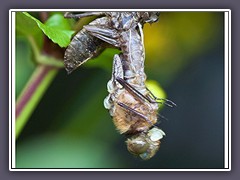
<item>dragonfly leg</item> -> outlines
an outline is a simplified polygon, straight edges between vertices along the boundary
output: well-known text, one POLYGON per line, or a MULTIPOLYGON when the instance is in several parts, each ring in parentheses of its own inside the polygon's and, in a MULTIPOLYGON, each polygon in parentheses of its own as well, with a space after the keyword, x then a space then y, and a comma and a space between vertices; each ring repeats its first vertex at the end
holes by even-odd
POLYGON ((119 77, 119 78, 123 78, 124 75, 123 68, 121 61, 121 60, 118 54, 115 54, 114 57, 113 64, 113 68, 112 77, 115 82, 116 82, 116 78, 119 77))
POLYGON ((116 47, 119 47, 120 45, 118 41, 117 40, 118 36, 119 36, 116 30, 115 29, 111 29, 106 25, 102 26, 104 25, 85 25, 84 27, 89 33, 98 38, 116 47))
POLYGON ((123 68, 121 63, 121 59, 120 59, 119 55, 115 54, 117 55, 114 55, 113 65, 112 74, 112 78, 108 81, 107 86, 108 92, 110 93, 114 93, 118 87, 117 88, 116 79, 118 77, 123 77, 123 68))
POLYGON ((150 103, 159 103, 164 104, 170 107, 176 107, 177 105, 172 101, 168 99, 162 98, 160 98, 156 97, 146 86, 146 88, 148 91, 151 97, 148 98, 153 102, 150 103))
POLYGON ((154 125, 152 123, 146 116, 132 108, 123 103, 119 102, 117 104, 124 109, 142 118, 147 121, 150 125, 154 125))
POLYGON ((158 98, 155 96, 153 94, 146 86, 146 88, 151 96, 147 95, 147 96, 144 95, 133 87, 128 83, 122 79, 120 78, 115 79, 130 93, 140 100, 141 101, 146 101, 150 103, 161 103, 166 105, 170 107, 174 107, 177 106, 173 101, 166 99, 162 98, 158 98))
POLYGON ((70 12, 66 12, 64 15, 65 18, 79 18, 93 16, 97 16, 104 15, 104 12, 87 12, 79 14, 74 14, 70 12))
POLYGON ((146 101, 151 103, 151 100, 149 99, 150 98, 144 95, 133 87, 131 85, 121 78, 117 77, 116 80, 118 83, 119 83, 131 94, 142 102, 145 102, 146 101))
POLYGON ((101 35, 112 38, 118 38, 119 36, 118 32, 116 31, 118 30, 107 28, 109 27, 105 27, 108 25, 103 26, 101 25, 102 26, 97 26, 85 25, 84 28, 88 31, 92 33, 100 34, 101 35))

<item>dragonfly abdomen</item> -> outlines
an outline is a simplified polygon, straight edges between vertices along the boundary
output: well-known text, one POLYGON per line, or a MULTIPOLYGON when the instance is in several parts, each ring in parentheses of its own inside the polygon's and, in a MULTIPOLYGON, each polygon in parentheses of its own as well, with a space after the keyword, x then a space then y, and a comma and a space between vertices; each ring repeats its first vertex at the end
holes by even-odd
POLYGON ((85 29, 83 29, 75 35, 65 52, 64 61, 65 67, 68 73, 70 73, 78 67, 89 59, 90 59, 99 54, 103 48, 102 46, 104 42, 97 38, 96 38, 88 33, 85 29))

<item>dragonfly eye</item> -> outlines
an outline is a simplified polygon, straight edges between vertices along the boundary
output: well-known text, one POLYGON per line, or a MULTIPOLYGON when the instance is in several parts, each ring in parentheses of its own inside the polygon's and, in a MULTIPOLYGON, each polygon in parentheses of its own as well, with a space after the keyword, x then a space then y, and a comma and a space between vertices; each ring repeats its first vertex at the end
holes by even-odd
POLYGON ((146 133, 140 133, 133 136, 126 141, 128 150, 131 153, 138 156, 144 160, 147 160, 153 157, 156 153, 160 147, 160 140, 165 134, 162 130, 155 127, 151 129, 146 133))

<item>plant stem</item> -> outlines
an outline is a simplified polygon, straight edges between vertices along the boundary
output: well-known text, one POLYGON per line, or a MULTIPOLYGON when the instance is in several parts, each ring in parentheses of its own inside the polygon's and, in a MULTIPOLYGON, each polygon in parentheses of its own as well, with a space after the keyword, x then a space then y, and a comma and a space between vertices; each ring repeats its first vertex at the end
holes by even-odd
MULTIPOLYGON (((32 36, 27 36, 29 42, 30 42, 35 58, 35 59, 37 62, 37 63, 46 65, 47 66, 52 66, 61 68, 64 67, 63 62, 63 61, 56 58, 52 56, 44 55, 40 53, 39 48, 38 48, 34 39, 32 36)), ((47 44, 46 42, 45 44, 47 44)))
POLYGON ((30 116, 40 100, 46 90, 54 78, 58 71, 58 68, 51 67, 43 65, 38 65, 24 89, 21 94, 17 100, 16 107, 16 135, 16 139, 20 134, 23 128, 27 122, 30 116))
MULTIPOLYGON (((27 38, 32 48, 35 61, 37 62, 37 66, 35 70, 18 98, 16 104, 16 114, 15 135, 16 139, 17 139, 29 119, 29 118, 35 109, 40 100, 51 83, 56 75, 59 69, 64 67, 62 58, 63 56, 62 49, 58 46, 54 46, 53 42, 44 36, 44 40, 42 50, 40 51, 39 47, 38 47, 34 38, 32 35, 28 35, 27 38)), ((40 13, 43 23, 48 17, 48 13, 40 13)))

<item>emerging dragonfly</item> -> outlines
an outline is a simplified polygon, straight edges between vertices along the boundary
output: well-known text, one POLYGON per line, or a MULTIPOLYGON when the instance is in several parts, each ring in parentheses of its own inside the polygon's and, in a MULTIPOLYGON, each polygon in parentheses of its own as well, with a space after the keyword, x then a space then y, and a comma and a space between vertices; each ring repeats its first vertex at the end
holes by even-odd
POLYGON ((109 109, 110 114, 113 118, 114 124, 121 134, 125 134, 127 137, 127 141, 126 141, 129 152, 140 157, 145 160, 149 159, 155 155, 160 146, 160 140, 165 134, 162 130, 155 126, 157 122, 158 112, 159 107, 158 103, 164 103, 170 106, 176 106, 172 101, 165 99, 158 99, 149 91, 145 85, 146 76, 144 70, 145 53, 143 39, 143 32, 142 27, 144 23, 152 23, 158 21, 159 12, 88 12, 81 14, 72 14, 68 13, 64 16, 74 18, 79 18, 94 15, 104 15, 104 17, 98 18, 89 24, 85 26, 83 30, 78 33, 73 39, 66 51, 64 59, 66 70, 70 72, 92 57, 99 54, 101 52, 101 48, 108 44, 120 49, 122 53, 114 56, 112 77, 109 81, 107 86, 109 94, 104 101, 105 108, 109 109))

